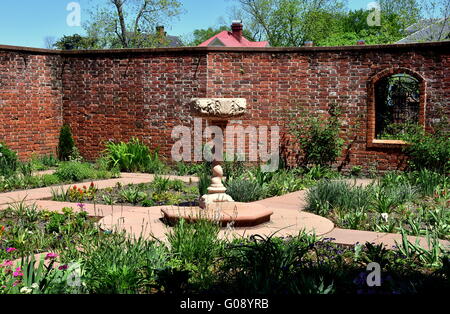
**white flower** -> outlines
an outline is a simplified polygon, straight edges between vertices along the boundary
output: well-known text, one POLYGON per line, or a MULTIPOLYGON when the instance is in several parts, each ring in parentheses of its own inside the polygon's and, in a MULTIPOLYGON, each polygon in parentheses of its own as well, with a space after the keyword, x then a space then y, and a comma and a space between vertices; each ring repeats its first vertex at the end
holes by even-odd
POLYGON ((31 288, 35 289, 39 288, 39 285, 37 283, 33 283, 31 286, 31 288))
POLYGON ((389 213, 382 213, 381 215, 382 219, 386 222, 388 222, 389 215, 387 214, 389 213))
POLYGON ((20 293, 26 294, 30 294, 32 293, 32 289, 27 287, 23 287, 22 289, 21 287, 20 293))

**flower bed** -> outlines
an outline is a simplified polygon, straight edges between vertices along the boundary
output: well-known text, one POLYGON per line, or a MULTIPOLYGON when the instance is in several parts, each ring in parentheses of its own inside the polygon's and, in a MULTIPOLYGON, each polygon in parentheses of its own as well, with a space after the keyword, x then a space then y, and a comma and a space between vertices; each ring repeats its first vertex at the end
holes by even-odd
POLYGON ((404 232, 409 235, 422 236, 430 234, 442 239, 450 239, 450 195, 449 190, 450 182, 449 177, 425 170, 419 172, 405 173, 391 173, 383 177, 377 183, 364 187, 353 186, 345 182, 323 181, 309 191, 307 195, 307 210, 330 219, 338 226, 342 228, 383 232, 396 233, 404 232))
MULTIPOLYGON (((8 219, 12 219, 12 223, 7 223, 0 236, 0 293, 49 293, 56 294, 79 293, 106 294, 174 294, 192 293, 237 294, 244 291, 249 294, 401 294, 443 292, 449 289, 450 263, 447 252, 435 246, 429 252, 404 241, 395 251, 371 244, 351 246, 333 244, 330 239, 319 239, 312 235, 301 234, 296 237, 284 238, 255 236, 245 239, 223 240, 218 237, 220 227, 204 220, 190 225, 181 220, 167 235, 168 242, 129 238, 123 233, 100 232, 85 215, 66 212, 62 214, 36 213, 33 207, 8 209, 8 219), (374 262, 381 266, 381 286, 369 287, 367 265, 374 262), (42 255, 40 263, 26 257, 38 252, 50 252, 42 255), (36 241, 34 233, 40 231, 44 240, 36 241), (11 261, 23 258, 17 266, 11 261)), ((6 221, 3 216, 1 223, 6 221)))
POLYGON ((156 176, 153 182, 146 184, 131 184, 124 186, 119 183, 114 187, 101 190, 98 190, 92 182, 90 185, 76 185, 66 190, 61 188, 52 190, 52 200, 57 201, 84 203, 90 203, 110 205, 114 205, 118 204, 128 206, 136 206, 147 207, 163 205, 174 205, 197 206, 199 195, 198 188, 192 184, 187 184, 180 180, 171 180, 167 178, 156 176))
POLYGON ((107 179, 120 177, 120 173, 113 171, 109 171, 98 166, 86 163, 78 162, 63 162, 58 165, 53 174, 33 175, 32 172, 32 168, 15 172, 6 177, 0 177, 0 192, 6 192, 10 191, 45 187, 77 182, 86 182, 93 179, 107 179))

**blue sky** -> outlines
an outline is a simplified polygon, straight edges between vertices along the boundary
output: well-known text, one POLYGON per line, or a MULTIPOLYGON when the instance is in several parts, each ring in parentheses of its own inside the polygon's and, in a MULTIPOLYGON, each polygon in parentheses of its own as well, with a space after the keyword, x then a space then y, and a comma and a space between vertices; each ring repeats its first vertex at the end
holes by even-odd
MULTIPOLYGON (((44 48, 44 38, 47 36, 58 38, 64 35, 71 35, 76 33, 84 34, 83 27, 71 27, 67 25, 66 18, 69 13, 66 9, 67 5, 71 2, 78 2, 83 11, 93 5, 104 0, 2 0, 0 3, 0 45, 10 45, 44 48)), ((172 22, 167 28, 168 33, 172 35, 185 35, 196 29, 205 28, 219 24, 220 19, 228 20, 229 13, 229 8, 236 3, 232 0, 180 0, 186 12, 172 22)), ((353 9, 366 8, 368 3, 374 0, 348 0, 349 7, 353 9)), ((87 15, 81 14, 82 22, 87 15)))

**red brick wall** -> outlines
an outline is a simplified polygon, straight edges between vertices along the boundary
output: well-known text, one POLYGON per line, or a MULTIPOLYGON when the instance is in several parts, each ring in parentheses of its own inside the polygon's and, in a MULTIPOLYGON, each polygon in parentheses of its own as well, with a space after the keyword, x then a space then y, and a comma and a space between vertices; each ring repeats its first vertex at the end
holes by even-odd
POLYGON ((152 148, 159 148, 161 153, 169 157, 172 145, 171 132, 175 125, 192 125, 188 102, 191 97, 206 97, 206 54, 186 54, 178 53, 122 54, 99 56, 70 56, 65 59, 63 82, 64 97, 63 101, 64 113, 64 121, 70 124, 77 144, 83 156, 90 159, 97 158, 104 147, 104 143, 110 139, 126 141, 133 137, 139 138, 152 148))
POLYGON ((19 156, 23 159, 27 159, 33 155, 55 154, 58 141, 59 129, 62 122, 62 102, 60 70, 60 56, 33 52, 4 50, 0 49, 0 142, 5 142, 13 149, 19 152, 19 156))
POLYGON ((43 53, 40 49, 35 52, 5 51, 0 48, 0 104, 1 138, 28 157, 32 151, 43 153, 55 150, 62 111, 64 121, 71 125, 77 145, 88 160, 98 157, 108 139, 123 140, 138 137, 153 148, 158 148, 168 158, 174 141, 171 137, 172 128, 177 125, 193 126, 193 120, 188 103, 192 97, 242 97, 247 99, 249 112, 243 119, 245 125, 280 125, 282 132, 281 151, 290 156, 291 146, 287 143, 286 128, 287 119, 286 111, 301 107, 314 114, 326 111, 331 103, 336 102, 343 107, 344 123, 341 136, 346 139, 346 149, 336 166, 345 170, 358 165, 368 169, 384 171, 400 168, 405 164, 399 147, 367 147, 367 136, 370 81, 378 73, 387 69, 403 67, 420 74, 426 81, 427 102, 425 121, 427 126, 437 119, 450 115, 449 93, 450 89, 450 64, 449 43, 328 48, 270 48, 266 49, 208 48, 130 50, 43 53), (23 55, 27 56, 27 66, 23 61, 23 55), (27 104, 31 104, 30 108, 22 108, 27 104))
MULTIPOLYGON (((367 171, 371 169, 381 171, 398 169, 404 167, 405 159, 400 146, 388 145, 381 147, 367 147, 368 109, 368 91, 370 78, 385 69, 404 67, 419 73, 427 82, 427 105, 425 113, 426 124, 428 129, 434 119, 450 116, 450 56, 447 43, 447 50, 440 48, 431 49, 425 46, 378 48, 363 47, 359 49, 338 49, 330 50, 322 48, 300 51, 264 52, 224 52, 210 53, 208 57, 208 97, 242 97, 248 100, 249 113, 244 120, 244 124, 280 125, 282 133, 286 133, 286 125, 290 121, 284 113, 299 106, 314 115, 320 112, 326 112, 332 102, 340 104, 343 110, 344 125, 341 136, 346 140, 344 155, 335 166, 348 171, 354 166, 362 166, 367 171)), ((284 143, 281 147, 289 152, 291 150, 284 143)))

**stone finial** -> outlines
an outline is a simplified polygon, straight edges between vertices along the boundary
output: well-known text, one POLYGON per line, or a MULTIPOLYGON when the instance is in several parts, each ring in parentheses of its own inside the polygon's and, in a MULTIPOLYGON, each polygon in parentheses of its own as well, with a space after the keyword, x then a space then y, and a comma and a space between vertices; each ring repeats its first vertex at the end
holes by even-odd
POLYGON ((242 98, 193 98, 191 102, 193 109, 195 115, 217 119, 227 119, 237 117, 242 115, 246 113, 246 99, 242 98))

